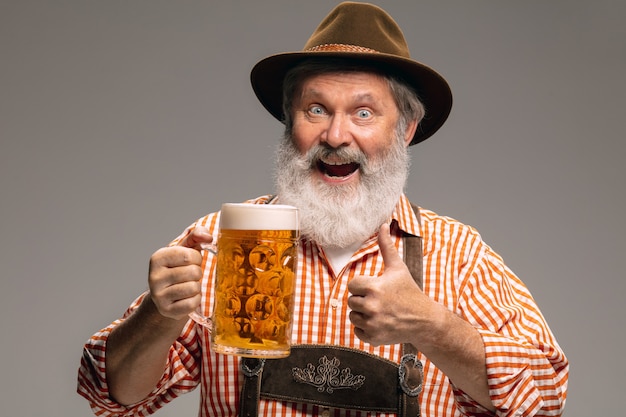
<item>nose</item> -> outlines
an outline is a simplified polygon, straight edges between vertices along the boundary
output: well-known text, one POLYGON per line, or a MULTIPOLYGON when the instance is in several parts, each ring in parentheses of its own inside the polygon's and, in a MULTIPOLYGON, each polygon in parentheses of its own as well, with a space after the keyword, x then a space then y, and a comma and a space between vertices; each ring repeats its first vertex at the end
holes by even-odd
POLYGON ((334 113, 328 120, 328 125, 322 134, 321 141, 334 148, 349 146, 352 141, 352 136, 349 127, 349 119, 344 113, 334 113))

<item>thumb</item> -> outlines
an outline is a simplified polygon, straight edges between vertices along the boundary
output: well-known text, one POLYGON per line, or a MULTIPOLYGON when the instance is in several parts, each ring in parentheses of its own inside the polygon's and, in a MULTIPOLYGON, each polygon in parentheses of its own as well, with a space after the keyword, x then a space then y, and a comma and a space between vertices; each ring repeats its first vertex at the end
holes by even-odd
POLYGON ((404 264, 391 238, 390 227, 388 223, 384 223, 379 229, 378 240, 379 245, 386 271, 388 269, 399 267, 403 267, 404 264))
POLYGON ((199 251, 203 250, 207 245, 213 241, 213 236, 209 232, 207 228, 203 226, 199 226, 194 228, 191 232, 180 241, 177 246, 187 247, 195 249, 199 251))

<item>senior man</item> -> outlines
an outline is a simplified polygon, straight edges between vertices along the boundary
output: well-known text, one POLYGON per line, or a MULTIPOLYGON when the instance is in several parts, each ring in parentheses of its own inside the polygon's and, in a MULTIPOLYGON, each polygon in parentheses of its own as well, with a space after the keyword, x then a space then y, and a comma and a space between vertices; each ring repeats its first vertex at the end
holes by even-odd
POLYGON ((359 382, 379 390, 391 389, 379 399, 359 392, 361 384, 350 384, 347 377, 325 390, 320 385, 307 392, 297 381, 272 369, 295 369, 288 358, 249 363, 239 357, 212 352, 208 331, 188 317, 197 308, 210 315, 214 272, 211 254, 201 254, 201 248, 217 237, 217 212, 197 220, 169 245, 152 254, 149 272, 149 291, 137 298, 123 317, 94 335, 86 344, 80 370, 78 389, 98 415, 132 416, 150 414, 181 394, 201 386, 200 416, 261 415, 267 416, 396 414, 433 416, 490 415, 542 416, 562 414, 566 396, 569 363, 526 287, 471 227, 411 204, 403 191, 409 173, 408 147, 431 137, 447 119, 452 101, 448 84, 437 72, 411 58, 405 39, 395 21, 378 6, 349 2, 338 5, 320 24, 301 51, 270 56, 253 67, 251 78, 256 95, 268 111, 286 125, 276 158, 276 196, 260 196, 248 202, 260 204, 290 204, 299 208, 301 228, 292 343, 308 348, 302 357, 316 364, 315 347, 322 347, 327 368, 350 375, 354 369, 364 369, 359 382), (391 364, 398 374, 381 371, 391 364))

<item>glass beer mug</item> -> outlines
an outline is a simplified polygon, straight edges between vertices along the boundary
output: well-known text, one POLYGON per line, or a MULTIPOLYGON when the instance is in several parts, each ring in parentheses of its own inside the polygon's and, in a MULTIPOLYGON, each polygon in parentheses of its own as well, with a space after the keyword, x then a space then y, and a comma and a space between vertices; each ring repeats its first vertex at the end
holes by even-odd
POLYGON ((279 358, 288 356, 290 351, 291 324, 299 234, 297 209, 293 206, 281 205, 243 204, 228 203, 222 205, 217 243, 217 263, 212 316, 210 320, 193 317, 197 321, 211 327, 211 349, 220 353, 263 358, 279 358))

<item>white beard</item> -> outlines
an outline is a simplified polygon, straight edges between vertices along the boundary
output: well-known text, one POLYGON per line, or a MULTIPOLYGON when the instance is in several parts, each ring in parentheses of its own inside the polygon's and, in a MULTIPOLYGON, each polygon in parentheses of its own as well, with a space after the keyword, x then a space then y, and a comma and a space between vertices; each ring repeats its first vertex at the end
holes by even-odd
POLYGON ((335 247, 344 248, 354 244, 363 242, 377 232, 381 224, 388 221, 403 191, 408 175, 410 162, 407 148, 399 137, 395 138, 388 150, 376 160, 368 159, 361 151, 349 150, 345 148, 334 149, 323 145, 319 145, 309 150, 306 155, 301 155, 294 145, 290 137, 283 138, 278 149, 276 159, 275 180, 278 194, 282 203, 295 206, 299 208, 301 233, 323 247, 335 247), (316 165, 321 155, 333 155, 345 162, 358 162, 360 166, 360 182, 355 185, 331 185, 320 180, 315 173, 316 165))

